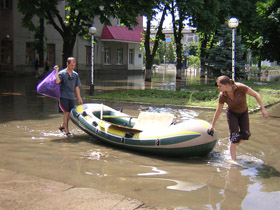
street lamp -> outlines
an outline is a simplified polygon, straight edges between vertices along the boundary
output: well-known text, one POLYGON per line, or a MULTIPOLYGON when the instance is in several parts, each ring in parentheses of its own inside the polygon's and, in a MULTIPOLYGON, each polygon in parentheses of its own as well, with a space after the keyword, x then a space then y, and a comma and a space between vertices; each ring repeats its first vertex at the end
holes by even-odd
POLYGON ((238 26, 239 24, 239 20, 237 18, 233 17, 228 20, 228 25, 230 29, 231 27, 232 31, 232 78, 235 82, 235 30, 238 26))
POLYGON ((97 31, 95 27, 93 26, 89 28, 89 32, 91 35, 91 78, 90 91, 90 95, 94 95, 94 35, 96 32, 97 31))

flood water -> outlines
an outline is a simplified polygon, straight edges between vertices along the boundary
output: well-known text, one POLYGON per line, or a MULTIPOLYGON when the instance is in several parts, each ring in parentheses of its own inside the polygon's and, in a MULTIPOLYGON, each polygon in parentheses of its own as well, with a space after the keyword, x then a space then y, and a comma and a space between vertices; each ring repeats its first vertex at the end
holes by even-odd
MULTIPOLYGON (((279 133, 280 117, 280 103, 268 108, 269 118, 264 120, 259 112, 250 115, 250 123, 252 135, 249 141, 239 146, 237 159, 241 166, 233 166, 227 163, 230 158, 228 140, 228 129, 224 113, 217 123, 216 129, 218 140, 214 150, 205 158, 167 158, 136 153, 125 150, 121 150, 105 144, 89 136, 70 122, 70 128, 74 134, 74 138, 66 138, 57 130, 63 116, 57 112, 57 100, 37 95, 36 86, 39 80, 35 78, 0 78, 0 155, 0 168, 19 172, 69 184, 78 187, 88 187, 121 194, 143 201, 147 207, 157 209, 252 209, 280 209, 280 161, 279 157, 280 145, 279 133)), ((136 116, 141 111, 153 111, 173 113, 178 121, 194 118, 198 118, 211 122, 214 112, 210 110, 149 106, 145 105, 128 105, 124 103, 105 103, 116 109, 123 108, 123 112, 136 116)), ((158 74, 158 78, 163 77, 172 78, 161 87, 156 78, 149 86, 160 88, 175 87, 173 76, 158 74)), ((136 81, 134 88, 144 88, 145 84, 138 77, 128 79, 136 81)), ((120 81, 112 85, 109 81, 102 81, 109 89, 118 86, 124 88, 120 81)), ((101 88, 102 80, 96 87, 101 88)), ((83 95, 88 91, 84 86, 83 95)))

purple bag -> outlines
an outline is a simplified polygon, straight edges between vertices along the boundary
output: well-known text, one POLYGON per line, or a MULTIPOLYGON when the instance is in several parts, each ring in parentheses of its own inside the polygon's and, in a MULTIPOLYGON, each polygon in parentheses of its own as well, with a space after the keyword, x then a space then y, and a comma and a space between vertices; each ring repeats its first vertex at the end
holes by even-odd
POLYGON ((58 99, 60 98, 60 84, 56 84, 56 75, 55 77, 56 70, 54 70, 44 78, 37 86, 37 93, 50 97, 58 99))

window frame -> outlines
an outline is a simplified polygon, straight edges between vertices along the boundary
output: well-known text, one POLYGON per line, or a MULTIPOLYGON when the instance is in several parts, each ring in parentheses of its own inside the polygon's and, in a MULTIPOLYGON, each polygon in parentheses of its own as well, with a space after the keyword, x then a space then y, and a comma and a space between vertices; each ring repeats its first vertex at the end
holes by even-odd
POLYGON ((116 53, 116 64, 118 65, 122 65, 123 63, 123 48, 117 48, 116 53))
POLYGON ((129 62, 128 61, 129 65, 134 65, 134 52, 135 54, 134 49, 130 48, 132 49, 129 49, 129 60, 128 58, 129 62))
POLYGON ((104 47, 104 60, 103 58, 104 65, 111 65, 111 48, 108 47, 104 47))
POLYGON ((9 65, 9 64, 13 64, 13 41, 3 39, 1 42, 0 59, 0 64, 9 65))
POLYGON ((54 66, 56 64, 56 60, 55 57, 56 59, 55 46, 56 48, 55 44, 52 44, 48 43, 47 46, 47 57, 49 61, 49 65, 52 66, 54 66))

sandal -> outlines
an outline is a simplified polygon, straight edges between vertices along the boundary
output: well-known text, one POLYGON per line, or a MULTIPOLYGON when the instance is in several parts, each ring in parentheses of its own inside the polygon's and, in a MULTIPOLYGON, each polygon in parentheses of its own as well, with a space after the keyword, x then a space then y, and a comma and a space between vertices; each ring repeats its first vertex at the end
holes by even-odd
POLYGON ((73 137, 72 133, 69 132, 65 134, 67 137, 73 137))
POLYGON ((58 128, 60 131, 64 133, 65 132, 65 128, 60 125, 58 128))

